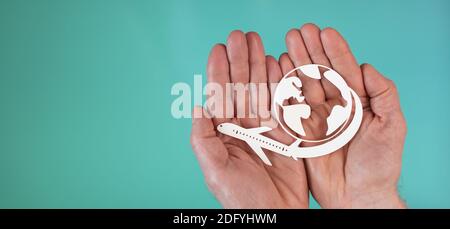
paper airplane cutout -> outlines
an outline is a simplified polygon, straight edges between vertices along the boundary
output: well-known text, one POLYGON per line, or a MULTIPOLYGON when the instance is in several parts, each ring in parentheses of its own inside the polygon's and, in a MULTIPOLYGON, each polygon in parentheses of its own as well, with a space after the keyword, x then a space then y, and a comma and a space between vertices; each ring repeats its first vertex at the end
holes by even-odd
POLYGON ((244 128, 232 123, 224 123, 217 126, 218 131, 226 135, 245 141, 256 154, 262 159, 265 164, 272 165, 262 149, 264 148, 282 155, 296 159, 292 154, 296 150, 293 150, 299 146, 300 140, 295 141, 295 142, 288 146, 265 136, 261 135, 261 133, 267 132, 273 129, 266 127, 260 127, 248 129, 244 128))

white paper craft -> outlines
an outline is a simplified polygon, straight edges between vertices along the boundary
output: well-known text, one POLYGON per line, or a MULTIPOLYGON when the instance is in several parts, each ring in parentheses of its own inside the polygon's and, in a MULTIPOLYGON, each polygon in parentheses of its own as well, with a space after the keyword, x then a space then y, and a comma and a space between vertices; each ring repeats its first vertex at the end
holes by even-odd
POLYGON ((308 158, 322 156, 334 152, 349 142, 357 132, 361 123, 363 114, 361 102, 357 94, 349 87, 341 76, 334 70, 322 65, 310 64, 298 67, 292 70, 285 75, 279 83, 275 91, 274 100, 272 110, 278 123, 282 126, 283 130, 296 139, 292 144, 286 145, 262 135, 262 133, 272 130, 270 127, 259 127, 247 129, 232 123, 223 123, 216 127, 220 133, 245 141, 262 160, 266 165, 272 165, 270 161, 262 149, 266 149, 293 159, 302 158, 308 158), (305 102, 301 92, 302 82, 298 76, 288 76, 295 71, 301 71, 305 76, 316 80, 321 79, 320 68, 325 69, 323 76, 337 88, 346 104, 344 106, 336 105, 331 109, 331 112, 326 121, 328 127, 325 139, 315 140, 302 139, 297 135, 305 137, 306 134, 303 128, 301 119, 308 119, 311 113, 311 108, 305 102), (309 147, 300 147, 300 142, 314 142, 319 145, 309 147), (288 105, 284 102, 291 98, 297 99, 298 104, 288 105), (354 113, 352 117, 352 107, 354 108, 354 113), (282 111, 282 117, 280 117, 280 111, 282 111))

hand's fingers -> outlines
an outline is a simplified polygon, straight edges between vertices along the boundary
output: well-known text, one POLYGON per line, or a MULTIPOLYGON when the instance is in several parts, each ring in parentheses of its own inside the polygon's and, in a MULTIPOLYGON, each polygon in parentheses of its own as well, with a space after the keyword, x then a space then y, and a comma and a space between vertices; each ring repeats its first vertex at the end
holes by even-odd
POLYGON ((315 25, 311 23, 310 23, 303 25, 300 30, 301 35, 304 41, 307 51, 312 62, 316 64, 320 64, 326 66, 331 67, 331 65, 327 57, 323 48, 321 39, 320 38, 320 28, 315 25))
MULTIPOLYGON (((293 62, 296 67, 307 64, 311 64, 308 52, 303 40, 302 36, 298 30, 292 29, 287 33, 286 38, 286 43, 288 51, 288 55, 293 62)), ((305 98, 310 105, 315 105, 322 104, 325 100, 325 95, 323 89, 319 80, 308 77, 302 77, 301 79, 303 84, 302 91, 304 92, 305 98)))
MULTIPOLYGON (((294 69, 294 65, 289 57, 290 56, 286 53, 283 53, 279 58, 279 63, 282 73, 283 77, 287 75, 287 73, 294 69)), ((290 105, 295 103, 295 99, 291 98, 288 100, 290 105)), ((297 75, 296 71, 292 71, 288 76, 295 76, 297 75)), ((303 91, 303 88, 302 89, 303 91)))
POLYGON ((267 72, 269 84, 270 93, 271 103, 275 102, 273 100, 273 98, 275 93, 275 89, 276 89, 275 85, 277 85, 283 76, 282 73, 280 66, 276 59, 272 56, 267 56, 266 58, 267 68, 267 72))
MULTIPOLYGON (((271 56, 267 56, 266 58, 267 68, 268 77, 270 84, 275 84, 279 82, 281 80, 282 76, 282 72, 280 67, 278 63, 275 58, 271 56)), ((285 144, 291 144, 293 140, 290 136, 283 132, 282 128, 278 128, 278 130, 269 133, 270 137, 285 144)), ((276 87, 271 87, 270 92, 271 90, 271 95, 273 99, 276 87)), ((275 117, 273 117, 275 122, 276 122, 275 117)), ((274 100, 272 99, 272 103, 274 103, 274 100)), ((274 113, 271 114, 275 115, 274 113)))
MULTIPOLYGON (((191 137, 191 144, 202 169, 205 173, 205 176, 207 176, 208 171, 213 171, 223 165, 224 165, 228 157, 228 152, 222 141, 217 137, 212 120, 208 118, 204 115, 198 118, 193 118, 191 137)), ((194 107, 194 112, 199 113, 205 114, 205 110, 198 106, 194 107)))
POLYGON ((322 30, 320 35, 321 39, 325 52, 329 59, 334 70, 336 70, 345 80, 350 87, 361 97, 365 97, 366 93, 364 87, 361 70, 347 43, 341 35, 335 30, 331 28, 327 28, 322 30))
MULTIPOLYGON (((249 79, 249 66, 248 49, 247 40, 245 34, 241 31, 236 30, 230 33, 227 42, 227 51, 228 59, 230 64, 231 82, 235 84, 235 89, 242 92, 243 87, 248 87, 249 79), (242 87, 241 90, 237 87, 242 87)), ((234 99, 236 110, 235 112, 238 118, 248 117, 249 111, 249 94, 247 89, 244 94, 235 94, 234 99)))
POLYGON ((215 91, 210 95, 208 96, 207 105, 208 109, 213 117, 216 117, 213 120, 216 126, 221 123, 228 122, 230 118, 234 117, 233 104, 231 93, 227 89, 226 85, 230 83, 230 79, 229 66, 227 58, 226 49, 223 44, 218 44, 213 47, 208 58, 207 73, 208 80, 207 91, 215 91), (221 89, 221 92, 217 91, 221 89))
MULTIPOLYGON (((290 56, 286 53, 284 53, 280 55, 279 60, 279 64, 282 71, 283 76, 284 76, 293 69, 294 69, 294 65, 289 57, 290 56)), ((294 71, 287 76, 296 76, 296 72, 294 71)))
POLYGON ((259 35, 255 32, 250 32, 246 34, 249 51, 250 75, 250 101, 253 114, 255 114, 259 117, 264 119, 268 119, 270 115, 269 110, 270 106, 269 105, 269 94, 267 84, 266 61, 263 44, 259 35))
POLYGON ((297 29, 291 29, 286 35, 286 45, 288 50, 288 54, 291 59, 295 65, 295 66, 299 66, 307 64, 311 64, 311 60, 310 60, 308 52, 306 48, 302 37, 300 33, 297 29))
MULTIPOLYGON (((318 64, 326 66, 332 68, 329 60, 325 53, 320 36, 320 28, 315 25, 311 23, 303 25, 300 31, 302 36, 306 47, 309 54, 309 56, 314 64, 318 64)), ((321 82, 327 100, 336 98, 340 97, 340 93, 338 89, 329 82, 326 78, 322 77, 321 82)))
POLYGON ((362 64, 361 67, 363 74, 365 88, 368 96, 369 96, 371 109, 375 114, 381 117, 388 117, 393 112, 401 114, 400 109, 400 105, 397 90, 393 82, 390 80, 384 77, 372 66, 368 64, 362 64))

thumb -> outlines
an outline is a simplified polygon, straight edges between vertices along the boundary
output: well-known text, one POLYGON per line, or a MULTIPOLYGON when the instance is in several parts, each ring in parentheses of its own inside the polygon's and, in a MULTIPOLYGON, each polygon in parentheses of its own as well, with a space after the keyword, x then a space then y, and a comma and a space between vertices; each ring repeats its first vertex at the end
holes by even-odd
POLYGON ((394 83, 390 80, 386 78, 377 71, 374 67, 369 64, 362 64, 361 68, 363 75, 364 82, 365 88, 370 100, 370 105, 371 109, 376 115, 384 118, 388 118, 391 114, 396 113, 400 113, 401 115, 398 93, 394 83))
POLYGON ((217 137, 212 120, 207 117, 207 113, 201 106, 194 107, 192 122, 191 141, 192 148, 204 172, 213 169, 217 168, 217 166, 223 165, 228 157, 228 152, 225 146, 221 140, 217 137), (195 117, 195 115, 199 116, 201 117, 195 117))

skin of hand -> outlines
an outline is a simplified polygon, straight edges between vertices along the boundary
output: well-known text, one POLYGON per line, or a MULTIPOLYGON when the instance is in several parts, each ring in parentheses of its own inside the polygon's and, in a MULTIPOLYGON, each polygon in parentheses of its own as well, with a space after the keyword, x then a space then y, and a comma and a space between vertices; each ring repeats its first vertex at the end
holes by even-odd
MULTIPOLYGON (((284 74, 295 67, 311 63, 324 65, 336 70, 359 96, 363 105, 363 118, 360 129, 349 143, 335 152, 321 157, 305 159, 309 187, 314 197, 323 208, 405 208, 406 206, 400 198, 397 189, 397 183, 400 175, 402 154, 406 131, 406 123, 401 110, 397 90, 393 82, 383 76, 369 64, 358 65, 348 45, 342 36, 335 29, 327 28, 322 30, 313 24, 305 24, 302 28, 290 30, 286 36, 286 42, 288 53, 281 55, 279 62, 284 74)), ((317 80, 309 79, 302 80, 303 84, 302 89, 307 102, 312 108, 311 117, 307 120, 303 120, 305 132, 311 136, 321 138, 326 129, 326 124, 317 120, 324 120, 329 114, 332 105, 339 104, 338 91, 332 87, 326 79, 317 80)))
MULTIPOLYGON (((254 118, 236 118, 237 114, 228 114, 225 118, 199 107, 195 106, 191 137, 191 144, 204 175, 208 187, 224 208, 307 208, 309 204, 309 193, 304 162, 266 151, 265 152, 273 166, 266 166, 246 143, 240 140, 220 134, 215 128, 220 124, 226 122, 232 122, 246 128, 259 127, 264 119, 258 116, 254 118), (203 117, 195 117, 196 113, 204 114, 203 117)), ((264 83, 279 82, 282 77, 282 71, 276 59, 270 56, 265 56, 262 42, 258 34, 253 32, 245 33, 238 31, 232 31, 229 36, 226 45, 218 44, 213 47, 208 58, 207 73, 208 81, 219 85, 225 90, 226 83, 264 83)), ((235 96, 224 96, 215 104, 223 104, 225 109, 229 103, 235 107, 240 106, 251 107, 255 109, 264 105, 257 102, 257 95, 252 94, 252 90, 248 90, 244 98, 235 96)), ((279 126, 265 135, 287 145, 295 140, 287 134, 279 126)), ((270 96, 273 92, 269 86, 263 84, 260 90, 266 90, 268 104, 270 104, 270 96)), ((247 115, 253 109, 245 109, 247 115)), ((209 98, 217 98, 213 96, 209 98)))

